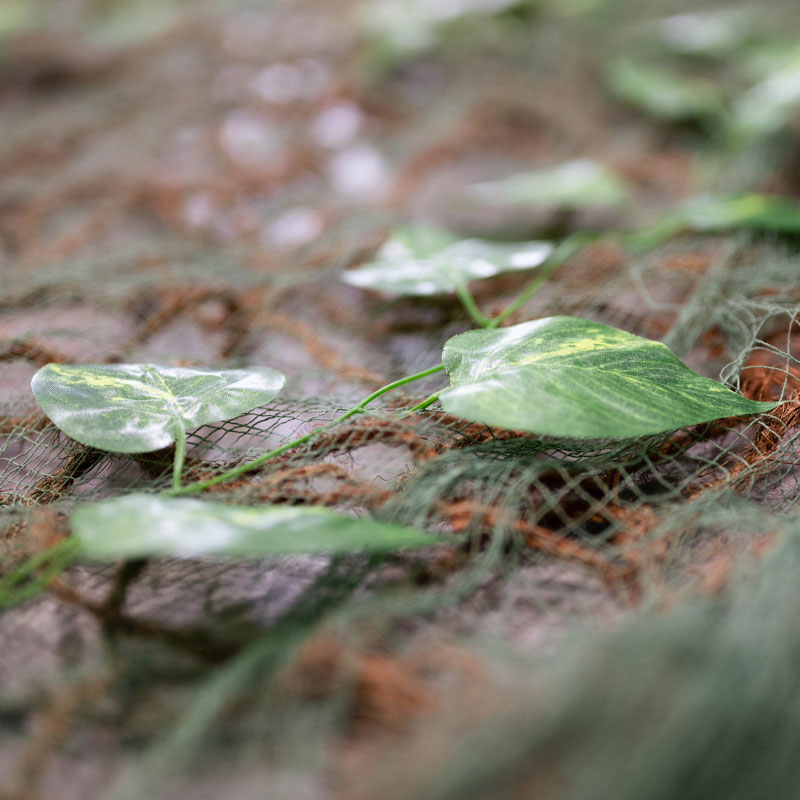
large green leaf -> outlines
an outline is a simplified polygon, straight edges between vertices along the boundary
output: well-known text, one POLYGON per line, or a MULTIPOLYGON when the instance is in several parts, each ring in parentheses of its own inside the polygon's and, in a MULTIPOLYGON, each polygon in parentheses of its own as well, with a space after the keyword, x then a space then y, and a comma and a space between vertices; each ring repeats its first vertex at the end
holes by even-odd
POLYGON ((466 284, 475 279, 487 278, 501 273, 531 269, 542 264, 554 249, 549 242, 535 241, 509 244, 477 239, 459 240, 447 232, 425 226, 406 226, 398 229, 370 263, 343 273, 342 280, 354 286, 388 292, 401 295, 426 296, 456 292, 456 283, 466 284))
POLYGON ((612 62, 607 73, 608 85, 612 92, 623 101, 656 118, 674 121, 688 120, 713 116, 723 109, 723 100, 716 85, 703 79, 689 77, 622 59, 612 62))
POLYGON ((474 199, 491 204, 562 210, 589 208, 616 208, 628 198, 627 185, 605 166, 587 159, 579 159, 549 168, 520 173, 498 180, 478 183, 469 187, 469 193, 474 199))
POLYGON ((284 383, 283 374, 266 367, 217 371, 143 364, 81 365, 48 364, 34 375, 31 385, 34 395, 47 415, 64 433, 84 444, 109 451, 130 453, 147 452, 167 446, 188 429, 239 415, 268 402, 280 391, 284 383))
POLYGON ((145 494, 135 494, 82 506, 72 516, 71 523, 73 534, 85 555, 97 560, 154 556, 195 557, 214 555, 247 557, 274 556, 302 553, 332 553, 356 551, 385 552, 402 548, 425 547, 441 543, 441 539, 424 532, 374 520, 354 518, 320 507, 297 507, 277 506, 243 507, 210 502, 192 498, 168 498, 145 494))
POLYGON ((776 404, 750 401, 722 385, 690 370, 663 344, 584 319, 569 317, 551 317, 496 330, 474 330, 451 338, 444 346, 443 361, 452 385, 441 394, 441 403, 450 414, 485 424, 563 438, 622 439, 659 433, 725 417, 759 413, 773 409, 776 404))

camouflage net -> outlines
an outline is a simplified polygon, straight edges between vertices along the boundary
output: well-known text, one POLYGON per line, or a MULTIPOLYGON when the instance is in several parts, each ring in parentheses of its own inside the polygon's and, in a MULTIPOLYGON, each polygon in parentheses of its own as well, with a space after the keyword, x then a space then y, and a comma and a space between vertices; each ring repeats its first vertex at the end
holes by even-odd
MULTIPOLYGON (((321 505, 450 535, 452 543, 427 554, 334 558, 150 560, 103 568, 70 563, 67 516, 81 501, 169 486, 173 450, 127 457, 94 450, 65 438, 34 405, 28 380, 42 364, 138 361, 205 366, 268 365, 287 373, 287 389, 268 407, 189 434, 185 479, 203 480, 323 425, 378 386, 437 364, 445 339, 472 326, 454 299, 384 300, 340 283, 339 273, 374 253, 396 217, 423 216, 469 231, 498 232, 504 221, 451 218, 447 199, 453 187, 504 167, 592 152, 633 182, 645 209, 666 208, 689 192, 692 151, 704 142, 698 131, 662 130, 611 105, 585 76, 602 54, 587 45, 618 24, 618 13, 593 23, 546 17, 533 26, 523 7, 489 23, 454 25, 442 47, 370 77, 353 15, 359 4, 307 2, 210 9, 143 41, 111 48, 92 45, 95 27, 73 30, 53 13, 54 25, 0 40, 0 175, 0 376, 0 798, 275 797, 749 797, 794 791, 798 700, 786 674, 800 647, 790 565, 797 563, 800 334, 797 243, 742 236, 683 237, 640 257, 597 243, 567 263, 511 322, 553 314, 576 314, 665 341, 687 364, 757 400, 787 400, 770 416, 720 421, 642 442, 551 441, 464 422, 435 409, 398 416, 441 385, 440 377, 411 385, 256 470, 205 493, 223 502, 321 505), (749 784, 738 769, 746 737, 762 735, 761 714, 777 716, 778 753, 755 751, 749 784), (320 132, 319 115, 333 109, 358 122, 359 133, 335 147, 320 132), (702 781, 690 772, 723 732, 729 733, 702 781), (754 682, 758 655, 768 648, 773 694, 754 682), (622 777, 626 750, 646 739, 640 761, 622 777), (574 628, 616 631, 573 642, 574 628), (712 723, 692 737, 704 701, 712 723), (731 721, 725 705, 736 694, 743 718, 731 721), (655 784, 646 767, 667 759, 655 784), (776 545, 785 556, 759 562, 776 545), (757 576, 735 577, 744 562, 757 576), (562 71, 546 68, 556 51, 562 71), (523 88, 531 74, 540 91, 523 88)), ((475 295, 484 310, 501 309, 524 287, 524 277, 506 276, 481 283, 475 295)), ((747 166, 768 187, 800 191, 751 154, 747 166)), ((121 5, 86 3, 89 20, 121 5)), ((566 227, 598 223, 577 213, 566 227)))

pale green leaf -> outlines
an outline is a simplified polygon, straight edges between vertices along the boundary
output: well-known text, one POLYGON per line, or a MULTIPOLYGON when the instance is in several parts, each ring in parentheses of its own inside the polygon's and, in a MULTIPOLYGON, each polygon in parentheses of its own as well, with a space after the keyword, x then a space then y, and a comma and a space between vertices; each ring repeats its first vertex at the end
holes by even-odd
POLYGON ((41 9, 37 9, 30 0, 4 0, 0 7, 0 38, 17 33, 22 30, 34 27, 42 15, 41 9))
POLYGON ((800 108, 800 58, 796 49, 782 65, 738 98, 733 109, 734 120, 733 125, 735 131, 751 136, 761 136, 775 132, 785 127, 800 108))
POLYGON ((126 0, 122 3, 109 3, 100 5, 86 25, 88 37, 97 44, 102 46, 121 47, 148 40, 163 33, 178 23, 181 17, 182 9, 180 0, 126 0))
POLYGON ((302 553, 385 552, 403 548, 428 547, 442 542, 434 535, 388 523, 351 517, 320 507, 274 506, 247 507, 222 504, 191 498, 168 498, 145 494, 135 494, 83 506, 73 513, 71 520, 72 532, 87 557, 99 560, 159 556, 191 558, 211 555, 247 557, 277 556, 302 553))
POLYGON ((624 203, 628 196, 627 185, 605 166, 587 159, 579 159, 548 168, 523 172, 499 180, 477 183, 468 188, 469 194, 476 200, 489 204, 560 210, 567 210, 587 208, 614 208, 624 203))
POLYGON ((402 295, 426 296, 456 292, 456 283, 466 284, 473 280, 491 277, 502 273, 532 269, 543 263, 554 249, 549 242, 533 241, 509 244, 477 239, 459 240, 446 232, 424 226, 407 226, 397 230, 390 240, 380 250, 373 261, 361 267, 343 272, 342 279, 350 285, 402 295))
POLYGON ((647 66, 624 59, 613 61, 607 72, 607 80, 610 89, 620 100, 656 118, 672 121, 690 120, 712 116, 722 111, 723 101, 719 89, 711 82, 700 78, 688 77, 666 70, 647 66))
POLYGON ((694 197, 677 209, 668 213, 648 229, 630 237, 630 243, 635 247, 646 249, 657 245, 682 231, 698 233, 717 233, 740 230, 789 235, 800 234, 800 204, 790 198, 756 194, 749 194, 736 197, 694 197))
POLYGON ((766 232, 789 234, 800 233, 800 205, 792 199, 769 195, 750 194, 732 198, 699 198, 687 204, 682 213, 687 228, 697 232, 719 232, 742 229, 766 232))
POLYGON ((273 369, 261 367, 220 371, 142 364, 82 365, 47 364, 33 376, 31 387, 36 399, 56 426, 73 439, 87 445, 110 451, 130 453, 147 452, 165 447, 190 428, 234 417, 269 402, 282 388, 285 377, 273 369))
POLYGON ((445 0, 371 0, 357 7, 357 23, 370 37, 380 40, 383 46, 398 53, 410 53, 436 45, 442 27, 459 19, 469 16, 482 17, 491 16, 518 4, 519 0, 445 0))
POLYGON ((441 394, 441 403, 448 413, 480 423, 561 438, 622 439, 661 433, 725 417, 760 413, 773 409, 776 404, 750 401, 715 381, 701 376, 684 365, 664 344, 597 323, 574 317, 550 317, 501 329, 468 331, 450 339, 444 346, 443 361, 452 385, 441 394))
POLYGON ((740 8, 727 8, 708 11, 696 11, 677 14, 659 20, 655 23, 656 33, 661 43, 669 50, 680 55, 707 58, 718 58, 735 52, 751 38, 753 29, 752 15, 748 10, 740 8))

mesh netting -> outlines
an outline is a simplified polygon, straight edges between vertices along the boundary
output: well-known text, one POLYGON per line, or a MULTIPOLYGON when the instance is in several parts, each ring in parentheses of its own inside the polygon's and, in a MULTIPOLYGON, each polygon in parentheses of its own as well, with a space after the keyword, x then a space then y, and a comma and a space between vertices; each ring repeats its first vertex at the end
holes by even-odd
MULTIPOLYGON (((555 314, 578 315, 666 342, 692 368, 757 400, 785 400, 771 415, 723 420, 662 436, 622 442, 549 440, 454 419, 437 408, 400 416, 442 385, 440 376, 405 386, 345 422, 327 425, 374 388, 438 364, 445 340, 473 326, 454 298, 390 300, 342 284, 339 273, 375 253, 396 218, 420 218, 491 236, 631 225, 699 189, 727 189, 742 176, 796 195, 796 177, 753 150, 695 182, 693 161, 709 144, 703 131, 659 126, 623 109, 597 89, 596 66, 649 15, 677 10, 656 2, 586 18, 516 6, 500 16, 450 22, 437 44, 387 67, 357 26, 358 2, 205 4, 163 20, 147 3, 45 4, 32 29, 0 38, 0 276, 0 607, 0 795, 5 798, 592 797, 746 797, 793 792, 797 702, 790 675, 800 644, 794 629, 800 411, 800 334, 797 243, 748 235, 684 236, 643 255, 598 242, 568 261, 509 323, 555 314), (324 433, 203 496, 232 504, 317 505, 444 534, 448 543, 422 554, 243 560, 142 560, 101 567, 73 562, 68 517, 84 501, 170 487, 173 449, 133 456, 98 451, 65 438, 38 409, 28 387, 34 371, 47 363, 145 362, 199 366, 269 365, 287 374, 287 387, 268 407, 189 433, 185 480, 204 480, 327 424, 324 433), (551 163, 590 153, 630 180, 638 202, 610 219, 589 211, 533 222, 461 215, 452 194, 468 183, 528 165, 551 163), (738 769, 748 737, 768 737, 762 712, 782 737, 772 757, 757 744, 749 784, 738 769), (134 8, 148 24, 116 41, 108 15, 134 8), (630 748, 646 740, 635 770, 619 775, 630 748), (693 780, 694 758, 711 755, 707 778, 693 780), (764 566, 760 557, 785 539, 782 551, 764 566), (743 562, 756 576, 734 578, 743 562)), ((527 284, 514 274, 475 284, 475 300, 489 313, 504 308, 527 284)))

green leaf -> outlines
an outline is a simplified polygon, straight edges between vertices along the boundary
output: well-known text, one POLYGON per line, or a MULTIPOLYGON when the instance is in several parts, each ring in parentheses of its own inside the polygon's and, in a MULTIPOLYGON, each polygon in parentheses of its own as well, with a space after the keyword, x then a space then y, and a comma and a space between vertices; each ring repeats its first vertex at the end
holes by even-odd
POLYGON ((356 551, 387 552, 402 548, 427 547, 441 543, 441 539, 424 532, 374 520, 354 518, 321 507, 273 506, 249 507, 228 505, 189 498, 167 498, 144 494, 134 494, 83 506, 72 515, 71 523, 73 534, 87 557, 99 560, 152 556, 195 557, 214 555, 246 557, 276 556, 303 553, 335 553, 356 551))
POLYGON ((474 199, 490 204, 566 210, 589 208, 614 208, 626 201, 628 193, 626 184, 612 172, 602 165, 587 159, 579 159, 550 168, 520 173, 503 179, 474 184, 467 190, 474 199))
POLYGON ((800 106, 800 57, 796 49, 782 65, 738 98, 733 109, 733 128, 735 132, 753 137, 763 136, 780 130, 788 124, 800 106))
POLYGON ((86 33, 92 42, 105 47, 121 47, 151 39, 167 30, 180 20, 181 4, 178 0, 127 0, 123 3, 101 4, 86 23, 86 33))
POLYGON ((0 38, 16 33, 21 30, 33 28, 41 16, 41 10, 37 10, 29 0, 5 0, 0 7, 0 38))
POLYGON ((398 229, 370 263, 343 273, 342 280, 357 287, 413 296, 426 296, 456 292, 456 283, 466 284, 473 280, 491 277, 502 273, 532 269, 543 263, 554 248, 549 242, 537 241, 509 244, 477 239, 459 240, 444 231, 423 226, 407 226, 398 229))
POLYGON ((443 363, 450 376, 451 386, 440 394, 446 412, 472 421, 561 438, 622 439, 655 434, 725 417, 759 413, 773 409, 778 404, 750 401, 717 382, 699 375, 683 364, 664 344, 584 319, 569 317, 550 317, 501 329, 470 331, 451 338, 444 346, 443 363))
POLYGON ((519 4, 520 0, 460 0, 456 3, 437 0, 372 0, 358 5, 356 19, 358 26, 372 38, 376 40, 393 55, 415 52, 435 45, 444 26, 465 17, 473 16, 477 18, 490 17, 519 4))
POLYGON ((656 246, 681 231, 689 231, 697 233, 716 233, 739 230, 790 235, 800 234, 800 205, 792 199, 768 195, 748 194, 734 198, 704 197, 693 198, 677 209, 668 213, 650 228, 630 237, 630 243, 636 248, 645 249, 656 246))
POLYGON ((753 35, 753 20, 749 11, 741 8, 730 8, 717 10, 681 13, 658 20, 655 24, 657 36, 662 44, 673 53, 685 56, 707 58, 718 58, 734 53, 744 45, 753 35))
POLYGON ((168 367, 143 364, 88 365, 47 364, 33 376, 31 387, 36 399, 56 426, 69 436, 84 444, 105 450, 128 453, 146 452, 166 447, 190 428, 234 417, 268 402, 280 391, 284 383, 283 375, 267 367, 215 371, 180 367, 168 367))
POLYGON ((789 234, 800 233, 800 204, 793 200, 776 196, 749 194, 734 198, 700 198, 688 204, 682 212, 686 226, 695 232, 720 232, 739 229, 748 229, 756 231, 789 234))
POLYGON ((609 88, 621 100, 656 118, 672 121, 692 120, 716 115, 723 109, 723 100, 716 86, 707 80, 683 76, 666 70, 649 67, 623 59, 613 61, 608 70, 607 77, 609 88))

